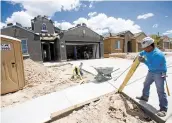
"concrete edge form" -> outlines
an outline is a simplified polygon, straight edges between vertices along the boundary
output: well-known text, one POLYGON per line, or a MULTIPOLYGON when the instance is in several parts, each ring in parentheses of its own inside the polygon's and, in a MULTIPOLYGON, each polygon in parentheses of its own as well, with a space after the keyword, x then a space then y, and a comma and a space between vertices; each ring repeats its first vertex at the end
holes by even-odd
POLYGON ((152 119, 158 123, 165 123, 165 121, 163 120, 155 114, 154 114, 146 108, 132 98, 123 92, 121 92, 121 94, 128 98, 132 101, 143 110, 146 114, 148 116, 152 119))
POLYGON ((99 101, 101 97, 111 94, 116 93, 116 91, 115 91, 108 93, 95 98, 89 100, 79 104, 74 105, 65 109, 52 113, 50 118, 52 118, 48 121, 44 122, 45 123, 51 123, 51 122, 62 118, 68 115, 74 111, 74 110, 78 110, 82 108, 86 105, 88 105, 92 102, 94 102, 99 101))

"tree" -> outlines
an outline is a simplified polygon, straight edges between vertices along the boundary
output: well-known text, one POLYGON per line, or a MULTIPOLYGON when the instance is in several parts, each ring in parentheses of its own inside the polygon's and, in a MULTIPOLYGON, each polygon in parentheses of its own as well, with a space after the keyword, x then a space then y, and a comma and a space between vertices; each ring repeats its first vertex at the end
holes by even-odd
POLYGON ((155 39, 154 40, 155 45, 158 47, 159 47, 159 43, 161 38, 161 36, 159 36, 159 32, 157 36, 156 34, 151 35, 151 38, 155 39))

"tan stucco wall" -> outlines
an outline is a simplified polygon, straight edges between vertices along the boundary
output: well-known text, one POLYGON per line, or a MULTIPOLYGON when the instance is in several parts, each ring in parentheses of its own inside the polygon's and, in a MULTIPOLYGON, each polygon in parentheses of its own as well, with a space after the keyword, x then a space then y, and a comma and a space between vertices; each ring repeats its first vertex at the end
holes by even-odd
POLYGON ((110 48, 111 44, 111 39, 109 38, 110 39, 105 39, 104 42, 104 53, 111 53, 111 46, 110 48))
POLYGON ((132 39, 132 52, 138 52, 138 45, 135 39, 132 39))
POLYGON ((118 38, 114 38, 116 39, 111 39, 111 53, 122 53, 123 51, 124 46, 123 48, 124 39, 118 38), (116 49, 115 46, 116 48, 116 41, 120 41, 120 49, 116 49))
POLYGON ((139 42, 141 42, 144 37, 145 39, 146 35, 142 34, 140 34, 140 35, 136 37, 136 41, 139 43, 137 44, 138 46, 138 51, 142 51, 141 46, 141 44, 139 42))

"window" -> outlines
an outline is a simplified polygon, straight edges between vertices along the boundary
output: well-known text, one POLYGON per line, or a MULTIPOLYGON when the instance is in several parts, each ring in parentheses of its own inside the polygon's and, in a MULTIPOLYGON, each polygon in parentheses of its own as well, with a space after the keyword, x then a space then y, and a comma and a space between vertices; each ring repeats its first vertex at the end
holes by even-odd
POLYGON ((45 23, 43 23, 42 26, 42 31, 46 31, 47 33, 47 28, 45 23))
POLYGON ((115 44, 115 49, 120 49, 120 41, 116 41, 115 44))
POLYGON ((26 39, 22 39, 21 41, 22 45, 22 53, 24 54, 28 54, 28 53, 27 40, 26 39))

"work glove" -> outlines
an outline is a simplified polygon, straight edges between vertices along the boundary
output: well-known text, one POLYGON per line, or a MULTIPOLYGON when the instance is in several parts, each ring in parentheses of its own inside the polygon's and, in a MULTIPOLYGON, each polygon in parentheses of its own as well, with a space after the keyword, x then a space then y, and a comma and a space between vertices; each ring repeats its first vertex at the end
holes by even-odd
POLYGON ((145 62, 145 58, 142 56, 138 56, 138 59, 139 61, 144 63, 145 62))
POLYGON ((161 76, 161 77, 165 78, 169 76, 166 75, 166 73, 162 73, 161 76))

